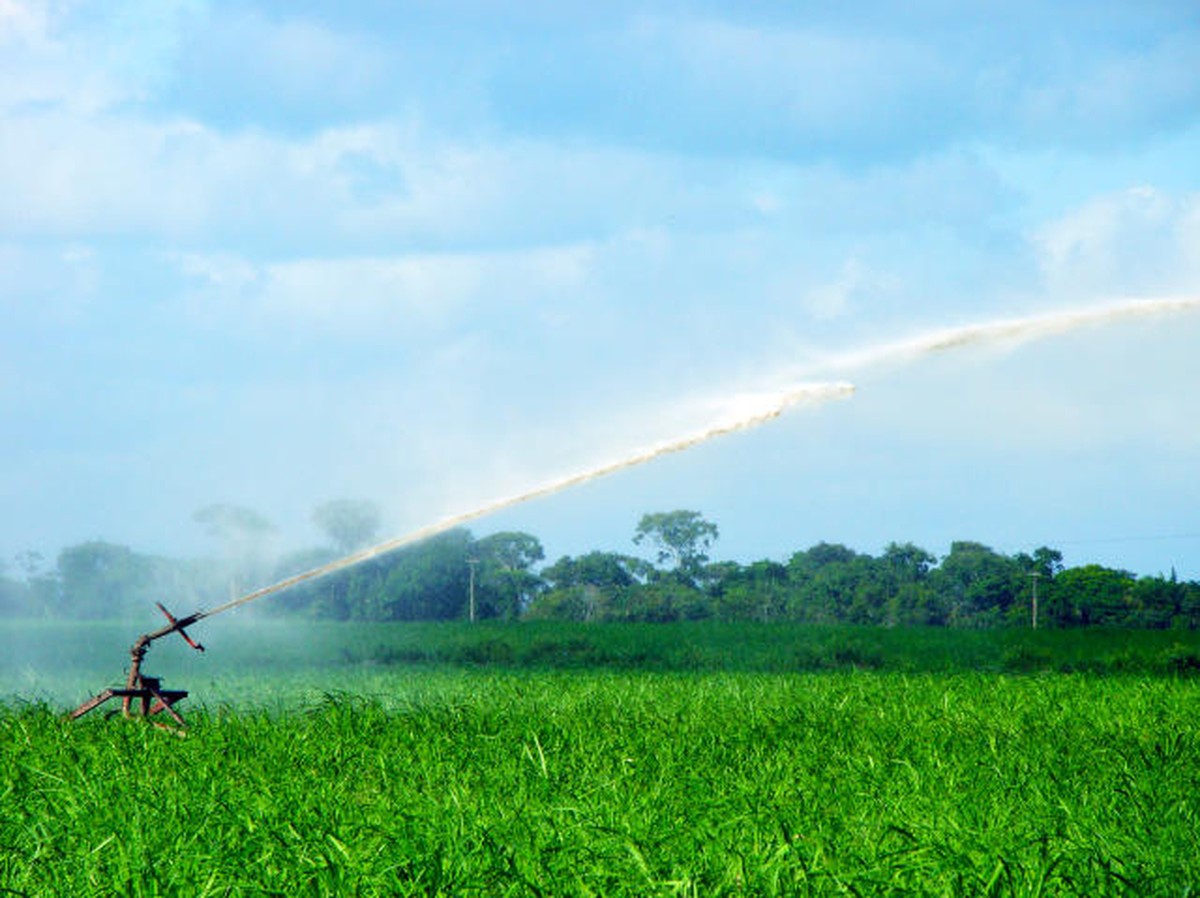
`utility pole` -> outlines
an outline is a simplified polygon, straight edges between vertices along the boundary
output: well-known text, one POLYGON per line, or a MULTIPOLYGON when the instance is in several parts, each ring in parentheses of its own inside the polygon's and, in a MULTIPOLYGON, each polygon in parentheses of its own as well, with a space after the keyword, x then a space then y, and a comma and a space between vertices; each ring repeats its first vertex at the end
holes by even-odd
POLYGON ((1033 571, 1029 573, 1032 583, 1032 630, 1038 629, 1038 596, 1037 589, 1038 579, 1042 576, 1040 572, 1033 571))
POLYGON ((478 559, 474 558, 470 558, 466 561, 470 569, 469 592, 469 622, 474 623, 476 619, 475 590, 475 576, 478 559))

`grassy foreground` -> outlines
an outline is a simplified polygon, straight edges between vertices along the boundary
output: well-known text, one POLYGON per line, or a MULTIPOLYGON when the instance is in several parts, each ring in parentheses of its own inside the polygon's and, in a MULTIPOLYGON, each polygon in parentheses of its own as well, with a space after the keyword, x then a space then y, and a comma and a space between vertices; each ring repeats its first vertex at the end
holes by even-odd
POLYGON ((1188 895, 1200 888, 1200 742, 1196 728, 1200 680, 1180 677, 978 673, 529 670, 396 667, 364 673, 370 700, 341 693, 283 711, 211 709, 192 714, 186 739, 137 723, 91 717, 70 725, 46 705, 0 707, 0 895, 138 895, 1188 895))

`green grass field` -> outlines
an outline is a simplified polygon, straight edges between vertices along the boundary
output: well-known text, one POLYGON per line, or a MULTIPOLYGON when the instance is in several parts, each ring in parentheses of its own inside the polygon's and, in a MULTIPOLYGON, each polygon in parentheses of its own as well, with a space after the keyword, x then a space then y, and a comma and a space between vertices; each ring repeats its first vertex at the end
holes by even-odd
MULTIPOLYGON (((146 666, 193 690, 187 737, 98 714, 67 724, 60 713, 72 703, 9 701, 0 712, 0 895, 1189 895, 1200 889, 1200 677, 1192 677, 1193 634, 1012 634, 932 631, 811 631, 756 627, 603 628, 327 627, 300 633, 267 627, 214 633, 206 657, 155 647, 146 666)), ((75 678, 102 659, 62 653, 59 658, 75 678)), ((28 637, 22 674, 28 683, 36 637, 28 637)), ((107 678, 120 675, 120 650, 107 660, 107 678)), ((95 627, 80 639, 89 646, 106 640, 95 627)))

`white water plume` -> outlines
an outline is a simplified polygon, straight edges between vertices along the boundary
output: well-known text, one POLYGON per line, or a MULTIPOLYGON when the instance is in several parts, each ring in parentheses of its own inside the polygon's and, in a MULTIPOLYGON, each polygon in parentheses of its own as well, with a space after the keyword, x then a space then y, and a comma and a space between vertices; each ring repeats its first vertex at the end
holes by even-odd
POLYGON ((406 534, 255 591, 197 615, 194 619, 198 620, 297 585, 302 582, 328 575, 397 549, 439 534, 474 520, 531 500, 549 495, 656 459, 668 454, 680 452, 720 436, 756 427, 778 417, 791 406, 802 404, 816 404, 849 397, 855 389, 850 383, 798 383, 776 391, 740 394, 722 403, 723 410, 705 426, 680 436, 631 451, 618 459, 550 480, 520 493, 491 501, 471 510, 451 516, 406 534))
MULTIPOLYGON (((618 459, 551 480, 514 495, 492 501, 418 529, 407 534, 256 591, 197 615, 197 620, 335 572, 513 506, 600 478, 692 447, 722 435, 752 428, 777 418, 790 406, 802 403, 814 404, 851 396, 855 388, 849 383, 796 383, 800 375, 792 371, 786 387, 771 391, 736 395, 722 404, 723 410, 702 428, 628 453, 618 459)), ((1130 299, 1102 305, 936 330, 916 337, 831 356, 802 368, 805 377, 819 370, 854 370, 887 363, 912 361, 932 353, 973 346, 1017 341, 1059 334, 1085 326, 1106 324, 1120 320, 1200 309, 1198 296, 1152 299, 1130 299)))
POLYGON ((909 338, 830 356, 792 371, 790 376, 811 376, 816 372, 846 372, 892 363, 909 362, 930 354, 975 346, 1012 343, 1065 333, 1082 327, 1106 325, 1123 319, 1140 318, 1187 311, 1200 311, 1200 297, 1168 297, 1127 299, 1085 308, 1073 309, 934 330, 909 338))

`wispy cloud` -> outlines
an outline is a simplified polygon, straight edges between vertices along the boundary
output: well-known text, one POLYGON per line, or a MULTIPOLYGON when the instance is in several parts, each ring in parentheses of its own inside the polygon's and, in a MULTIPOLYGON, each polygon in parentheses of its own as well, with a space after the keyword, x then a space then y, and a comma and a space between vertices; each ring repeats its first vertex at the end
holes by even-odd
POLYGON ((1033 236, 1049 291, 1057 295, 1082 296, 1104 293, 1200 290, 1200 194, 1174 195, 1150 186, 1137 186, 1096 198, 1039 227, 1033 236))
POLYGON ((175 60, 181 36, 202 7, 200 0, 117 0, 97 6, 71 0, 1 0, 0 15, 0 111, 50 107, 78 114, 92 114, 145 100, 163 88, 175 60))
POLYGON ((267 334, 284 328, 318 335, 402 344, 454 326, 470 325, 464 318, 474 312, 489 317, 515 313, 521 306, 558 302, 585 286, 592 249, 583 245, 507 252, 422 254, 383 258, 308 259, 256 265, 247 259, 186 253, 177 259, 183 273, 199 281, 189 297, 189 307, 197 320, 229 326, 249 325, 267 334))

